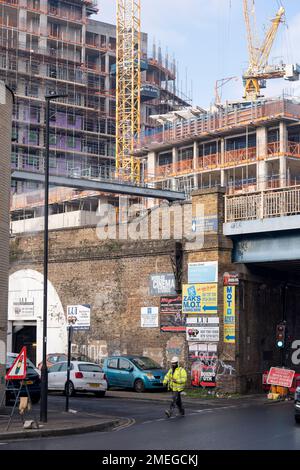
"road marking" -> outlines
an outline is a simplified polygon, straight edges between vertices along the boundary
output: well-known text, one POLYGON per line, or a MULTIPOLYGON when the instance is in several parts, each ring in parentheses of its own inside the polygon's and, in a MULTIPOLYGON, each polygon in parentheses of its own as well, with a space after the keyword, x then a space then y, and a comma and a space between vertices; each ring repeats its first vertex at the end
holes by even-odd
POLYGON ((136 423, 135 419, 131 418, 127 418, 127 422, 118 426, 113 429, 113 432, 117 432, 127 428, 131 426, 136 423))
POLYGON ((4 443, 0 442, 0 446, 8 445, 8 443, 4 442, 2 442, 4 443))

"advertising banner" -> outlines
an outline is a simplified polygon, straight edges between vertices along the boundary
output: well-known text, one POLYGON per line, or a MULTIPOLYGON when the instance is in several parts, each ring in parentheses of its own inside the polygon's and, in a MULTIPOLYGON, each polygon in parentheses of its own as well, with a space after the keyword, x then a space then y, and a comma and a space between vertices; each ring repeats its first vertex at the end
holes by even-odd
POLYGON ((238 273, 230 273, 226 272, 223 276, 223 282, 224 286, 238 286, 239 284, 239 277, 238 273))
POLYGON ((67 321, 68 325, 73 327, 74 330, 89 330, 90 328, 90 322, 91 306, 87 304, 83 304, 79 305, 73 305, 67 306, 67 321))
POLYGON ((218 261, 211 261, 209 262, 204 262, 188 263, 188 283, 194 284, 207 283, 218 283, 218 261))
POLYGON ((231 344, 235 344, 236 341, 235 326, 236 321, 235 296, 236 287, 232 286, 225 286, 224 289, 224 343, 231 344))
POLYGON ((182 308, 183 313, 187 314, 206 315, 216 315, 218 310, 218 285, 214 283, 212 284, 184 284, 182 287, 183 291, 182 308))
POLYGON ((217 343, 204 343, 190 342, 189 345, 189 358, 192 362, 193 361, 201 359, 206 359, 211 356, 212 353, 217 353, 217 343))
POLYGON ((188 318, 187 316, 186 322, 187 326, 207 326, 212 325, 210 326, 215 326, 219 324, 219 317, 203 317, 189 316, 188 318))
POLYGON ((186 337, 187 341, 208 342, 218 342, 219 340, 219 327, 187 327, 186 330, 186 337))
POLYGON ((166 296, 160 298, 160 319, 161 331, 166 332, 181 332, 185 333, 186 329, 186 315, 182 313, 182 296, 166 296))
POLYGON ((193 362, 191 370, 192 385, 195 387, 202 387, 206 388, 207 387, 211 388, 216 386, 217 364, 218 358, 216 354, 214 352, 208 353, 204 356, 194 362, 193 362))
POLYGON ((153 296, 172 295, 172 296, 176 295, 175 284, 175 277, 173 273, 162 273, 158 274, 150 274, 150 282, 149 287, 150 295, 153 296))

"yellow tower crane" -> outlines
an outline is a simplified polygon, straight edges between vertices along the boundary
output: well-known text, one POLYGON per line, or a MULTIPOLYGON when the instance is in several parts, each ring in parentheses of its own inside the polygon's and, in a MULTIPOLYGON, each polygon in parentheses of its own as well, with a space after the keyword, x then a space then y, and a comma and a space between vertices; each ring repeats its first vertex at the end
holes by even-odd
POLYGON ((140 106, 141 84, 141 39, 140 0, 117 0, 117 22, 116 67, 116 169, 117 177, 124 180, 135 182, 140 182, 140 161, 134 157, 134 147, 135 141, 139 141, 140 133, 140 106))
POLYGON ((256 23, 255 10, 255 0, 243 0, 244 10, 244 15, 246 26, 249 57, 249 68, 243 76, 245 83, 245 94, 244 98, 248 100, 255 100, 261 96, 260 89, 265 87, 265 81, 268 79, 279 78, 283 77, 289 80, 296 80, 300 77, 294 70, 283 64, 271 66, 268 63, 269 56, 276 37, 279 26, 283 21, 285 10, 281 5, 276 15, 271 21, 271 25, 261 45, 259 45, 259 40, 256 34, 255 27, 256 23))

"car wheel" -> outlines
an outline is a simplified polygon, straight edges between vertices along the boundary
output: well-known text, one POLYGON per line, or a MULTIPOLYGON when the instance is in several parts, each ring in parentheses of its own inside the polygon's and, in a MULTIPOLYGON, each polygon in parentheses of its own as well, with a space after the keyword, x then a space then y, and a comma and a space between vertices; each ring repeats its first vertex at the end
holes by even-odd
POLYGON ((295 415, 295 422, 298 424, 300 424, 300 415, 295 415))
POLYGON ((134 389, 137 393, 141 393, 144 392, 145 388, 144 382, 140 379, 137 379, 134 383, 134 389))
POLYGON ((101 398, 99 397, 104 397, 106 392, 104 391, 97 391, 99 392, 95 392, 95 396, 101 398))
POLYGON ((65 384, 65 395, 67 395, 67 389, 69 393, 69 396, 74 396, 76 392, 75 389, 74 385, 70 380, 69 382, 65 384))

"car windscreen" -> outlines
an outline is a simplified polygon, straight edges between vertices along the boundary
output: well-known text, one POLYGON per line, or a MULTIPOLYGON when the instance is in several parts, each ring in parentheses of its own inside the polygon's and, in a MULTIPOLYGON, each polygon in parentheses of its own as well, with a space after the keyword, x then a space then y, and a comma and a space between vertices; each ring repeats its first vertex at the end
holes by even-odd
MULTIPOLYGON (((11 367, 16 359, 18 355, 14 356, 9 355, 8 357, 7 355, 7 367, 11 367)), ((29 367, 33 369, 35 369, 35 367, 31 360, 27 358, 27 367, 29 367)))
POLYGON ((102 371, 101 367, 95 364, 78 364, 78 370, 82 372, 92 372, 97 373, 102 372, 102 371))
POLYGON ((161 369, 161 366, 151 359, 146 357, 135 357, 137 358, 132 358, 131 360, 139 369, 144 370, 161 369))

